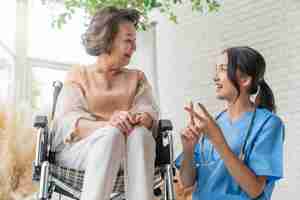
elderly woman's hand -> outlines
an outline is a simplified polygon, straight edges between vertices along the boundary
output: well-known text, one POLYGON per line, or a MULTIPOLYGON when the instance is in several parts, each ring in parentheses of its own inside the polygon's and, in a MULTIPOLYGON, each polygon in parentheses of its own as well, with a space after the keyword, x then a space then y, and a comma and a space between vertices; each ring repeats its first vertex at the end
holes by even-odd
POLYGON ((149 113, 145 112, 141 113, 137 113, 135 117, 136 123, 139 125, 145 126, 146 128, 150 130, 152 127, 153 123, 153 119, 149 113))
POLYGON ((132 130, 134 125, 136 124, 136 120, 134 114, 131 113, 127 111, 117 111, 115 112, 114 112, 110 119, 109 124, 115 127, 120 129, 125 135, 129 135, 132 130))

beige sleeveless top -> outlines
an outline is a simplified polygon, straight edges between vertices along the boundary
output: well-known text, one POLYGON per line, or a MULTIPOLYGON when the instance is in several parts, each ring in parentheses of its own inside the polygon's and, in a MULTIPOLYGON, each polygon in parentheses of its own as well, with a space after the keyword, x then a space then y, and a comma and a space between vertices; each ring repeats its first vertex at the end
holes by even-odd
POLYGON ((69 73, 66 80, 65 84, 69 84, 72 83, 77 85, 81 90, 87 102, 88 107, 88 111, 93 115, 99 120, 108 121, 115 110, 130 110, 133 105, 134 99, 136 96, 139 88, 139 84, 144 84, 145 79, 144 75, 141 71, 135 70, 124 69, 112 79, 109 83, 104 79, 103 74, 93 71, 88 70, 86 67, 77 67, 69 73))
POLYGON ((143 72, 139 70, 123 68, 121 72, 115 75, 110 82, 104 79, 103 74, 91 70, 84 66, 76 66, 67 74, 64 85, 58 100, 55 118, 55 128, 61 137, 56 139, 56 143, 75 142, 77 137, 73 137, 72 133, 76 132, 76 125, 78 120, 82 118, 100 121, 108 121, 113 113, 116 111, 147 112, 151 115, 155 122, 157 122, 159 115, 159 110, 152 94, 152 89, 143 72))

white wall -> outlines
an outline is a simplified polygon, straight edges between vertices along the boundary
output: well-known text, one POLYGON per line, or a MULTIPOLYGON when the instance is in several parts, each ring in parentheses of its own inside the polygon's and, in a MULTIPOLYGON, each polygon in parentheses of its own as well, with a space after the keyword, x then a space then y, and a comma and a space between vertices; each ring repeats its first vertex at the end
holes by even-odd
MULTIPOLYGON (((200 100, 213 114, 221 108, 222 103, 215 99, 214 88, 212 80, 214 68, 213 63, 214 56, 225 47, 240 45, 248 45, 257 49, 265 56, 267 63, 267 69, 266 78, 275 93, 278 109, 278 113, 286 123, 284 178, 279 184, 274 193, 273 199, 291 198, 300 194, 300 165, 297 161, 300 151, 300 137, 298 120, 300 120, 300 85, 298 81, 300 77, 300 22, 300 0, 262 0, 258 1, 250 0, 239 1, 235 0, 225 0, 223 7, 219 13, 205 16, 191 12, 188 6, 178 8, 179 24, 175 25, 162 16, 156 15, 157 25, 156 39, 157 55, 157 69, 160 100, 163 116, 172 120, 175 126, 176 134, 185 124, 186 116, 183 110, 183 106, 189 99, 200 100)), ((180 146, 178 137, 175 145, 179 150, 180 146)))
POLYGON ((300 93, 300 86, 299 82, 300 76, 300 25, 299 21, 300 17, 300 1, 293 0, 285 1, 286 21, 286 31, 284 37, 287 42, 286 48, 283 51, 284 58, 282 61, 282 69, 278 70, 278 73, 274 75, 274 79, 277 80, 276 88, 278 86, 278 93, 277 97, 281 99, 279 101, 282 108, 282 115, 286 116, 287 127, 286 136, 286 159, 285 157, 286 165, 286 178, 282 183, 277 193, 276 199, 293 196, 300 196, 300 167, 299 160, 300 146, 299 148, 300 140, 300 135, 299 131, 300 127, 299 123, 300 117, 300 101, 299 97, 300 93), (287 196, 283 194, 288 194, 287 196))
POLYGON ((145 74, 147 78, 152 86, 153 92, 157 100, 158 105, 159 103, 158 83, 157 76, 158 78, 157 71, 157 65, 156 54, 157 56, 156 49, 156 25, 154 22, 151 27, 146 31, 144 31, 138 32, 137 37, 137 50, 130 64, 131 69, 132 68, 136 68, 142 70, 145 74))

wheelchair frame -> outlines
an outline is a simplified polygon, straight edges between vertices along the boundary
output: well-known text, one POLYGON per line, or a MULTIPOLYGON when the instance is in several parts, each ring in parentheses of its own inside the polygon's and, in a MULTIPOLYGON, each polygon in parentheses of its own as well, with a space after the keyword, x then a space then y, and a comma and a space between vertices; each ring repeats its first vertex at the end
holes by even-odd
MULTIPOLYGON (((64 181, 60 180, 56 177, 54 177, 52 172, 53 168, 58 166, 55 162, 55 152, 52 151, 51 143, 55 132, 49 128, 47 116, 36 116, 33 125, 37 130, 37 141, 35 159, 33 162, 33 169, 32 180, 39 183, 38 200, 50 200, 54 191, 60 195, 63 195, 73 199, 80 199, 81 192, 67 185, 64 181)), ((155 196, 160 196, 164 200, 175 200, 175 196, 173 184, 173 177, 175 174, 175 169, 173 160, 173 137, 172 133, 173 127, 170 120, 160 119, 158 126, 158 135, 156 139, 156 155, 155 166, 158 166, 159 171, 161 178, 163 181, 163 191, 158 187, 154 188, 154 192, 155 196)), ((58 96, 63 86, 63 85, 60 81, 56 81, 52 84, 54 88, 51 121, 53 119, 58 96)), ((124 200, 123 193, 115 193, 111 195, 111 200, 124 200)))

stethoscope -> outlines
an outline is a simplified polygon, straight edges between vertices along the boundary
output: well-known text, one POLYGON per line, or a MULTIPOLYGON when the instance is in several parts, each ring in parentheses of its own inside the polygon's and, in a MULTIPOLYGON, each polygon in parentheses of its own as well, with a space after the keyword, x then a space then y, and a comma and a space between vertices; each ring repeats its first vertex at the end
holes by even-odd
MULTIPOLYGON (((239 156, 238 156, 240 160, 244 161, 245 159, 245 148, 250 135, 253 128, 254 121, 256 116, 256 108, 255 108, 248 126, 246 134, 241 147, 240 151, 239 156)), ((203 166, 209 166, 212 162, 208 161, 210 160, 209 158, 212 158, 213 154, 213 146, 212 146, 210 151, 208 155, 208 158, 209 159, 205 159, 204 146, 204 142, 205 138, 204 134, 200 137, 201 148, 200 152, 201 150, 200 161, 201 159, 200 165, 203 166)), ((226 110, 222 112, 216 117, 216 120, 223 114, 226 110)))

